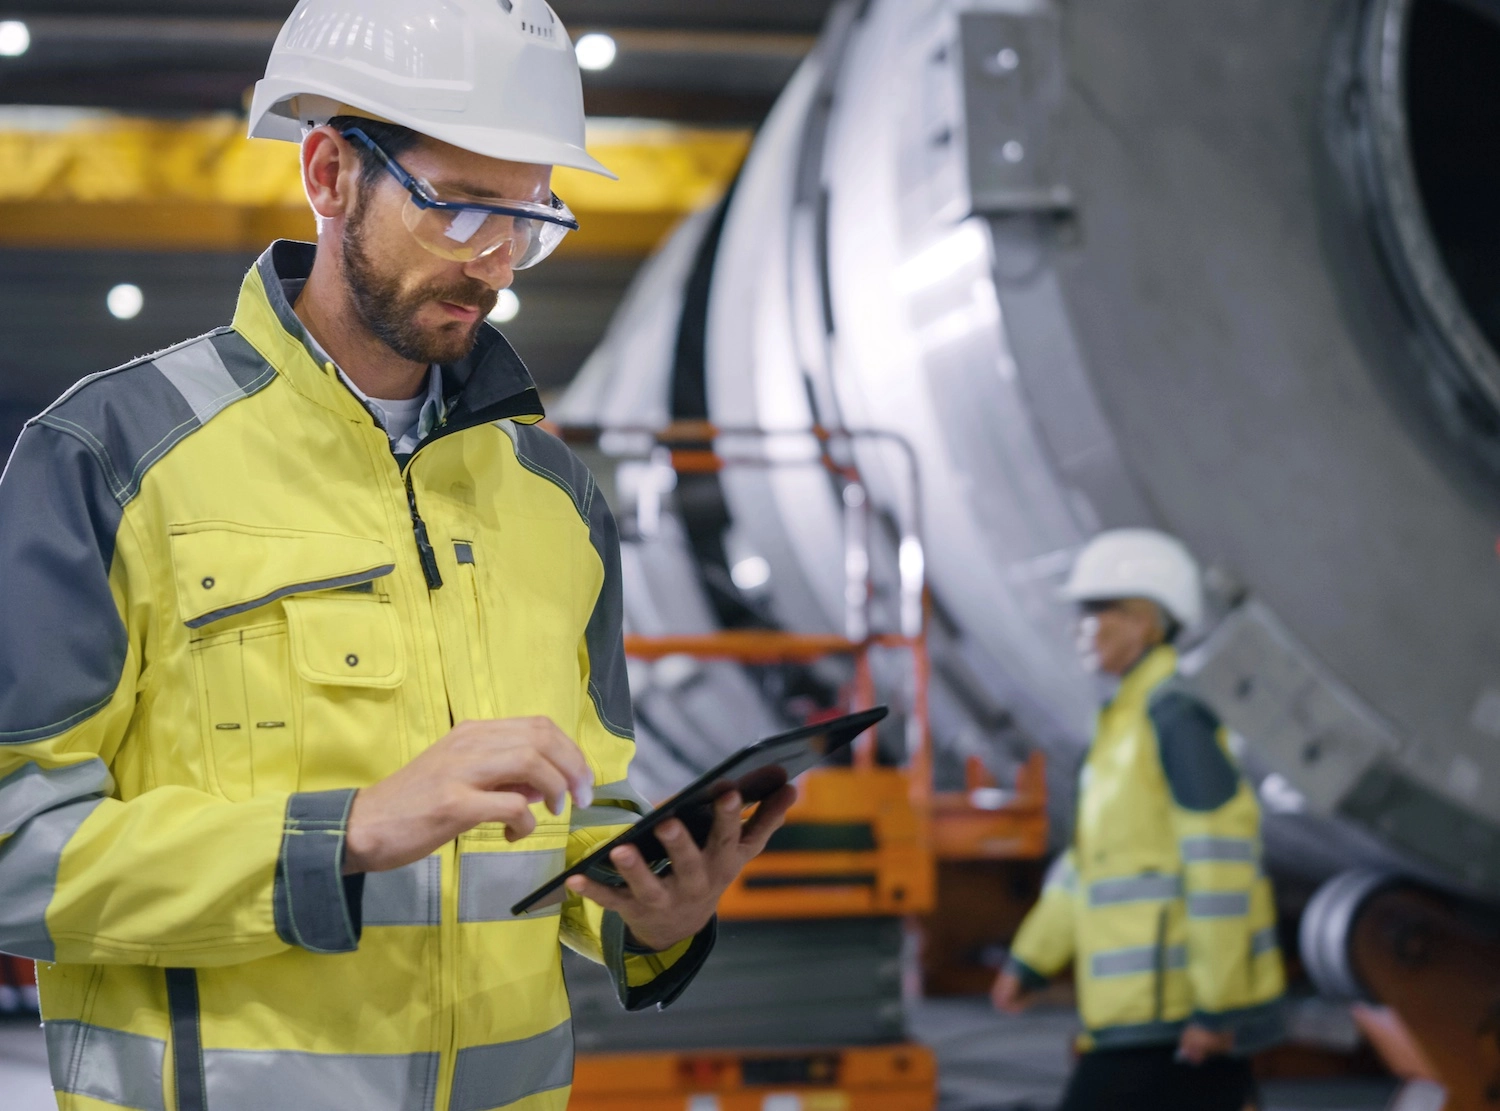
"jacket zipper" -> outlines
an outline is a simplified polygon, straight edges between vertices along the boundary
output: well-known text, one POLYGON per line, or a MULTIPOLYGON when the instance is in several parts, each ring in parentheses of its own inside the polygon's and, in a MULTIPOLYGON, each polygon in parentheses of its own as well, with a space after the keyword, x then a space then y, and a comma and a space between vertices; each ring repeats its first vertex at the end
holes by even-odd
POLYGON ((418 509, 411 472, 411 466, 417 454, 432 443, 447 436, 515 415, 502 413, 494 416, 472 416, 468 419, 442 426, 418 445, 415 451, 403 462, 398 461, 405 483, 409 508, 415 540, 425 580, 430 591, 443 587, 443 581, 434 550, 430 542, 427 527, 418 509))
POLYGON ((1154 1020, 1161 1023, 1164 1013, 1164 999, 1166 964, 1167 911, 1164 907, 1159 913, 1156 943, 1154 998, 1154 1020))
MULTIPOLYGON (((440 1024, 439 1039, 445 1050, 435 1081, 435 1095, 447 1089, 450 1103, 457 1058, 459 1038, 455 1011, 457 994, 450 982, 460 943, 457 921, 457 900, 445 891, 439 933, 439 1000, 440 1024)), ((415 541, 425 580, 430 592, 443 587, 443 580, 426 525, 419 511, 411 468, 417 454, 436 440, 515 414, 498 413, 487 417, 472 416, 468 419, 443 426, 418 445, 416 450, 404 460, 397 459, 406 490, 415 541)), ((456 893, 461 855, 455 842, 444 849, 444 872, 454 878, 443 886, 456 893)))
POLYGON ((412 477, 409 470, 406 475, 406 490, 416 544, 425 580, 429 590, 435 590, 443 587, 443 581, 434 550, 431 544, 426 524, 421 516, 417 505, 412 477))

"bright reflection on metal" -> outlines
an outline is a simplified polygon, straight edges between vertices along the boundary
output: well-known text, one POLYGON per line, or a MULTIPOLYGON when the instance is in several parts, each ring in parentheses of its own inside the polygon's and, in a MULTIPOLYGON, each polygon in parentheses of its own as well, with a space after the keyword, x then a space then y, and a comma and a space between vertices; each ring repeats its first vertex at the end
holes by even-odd
POLYGON ((1291 784, 1284 776, 1274 772, 1267 775, 1260 784, 1259 792, 1261 799, 1268 810, 1274 813, 1303 813, 1307 806, 1306 797, 1291 784))
POLYGON ((677 475, 668 449, 658 447, 653 450, 650 463, 623 464, 617 477, 622 486, 632 487, 635 496, 637 532, 644 537, 656 536, 661 526, 663 499, 677 487, 677 475))
POLYGON ((18 20, 0 21, 0 57, 19 57, 27 52, 31 44, 31 36, 27 24, 18 20))
POLYGON ((579 66, 585 70, 596 71, 605 70, 613 64, 617 55, 617 43, 609 34, 595 32, 586 34, 580 37, 575 45, 575 51, 579 66))
POLYGON ((731 570, 731 578, 735 586, 742 591, 754 591, 767 584, 772 576, 769 562, 761 556, 751 556, 737 562, 731 570))
POLYGON ((508 323, 514 320, 520 312, 521 304, 519 297, 513 290, 507 288, 500 291, 495 306, 488 315, 488 321, 497 325, 508 323))
POLYGON ((111 315, 117 319, 124 321, 132 320, 140 314, 144 306, 144 295, 141 289, 134 284, 124 283, 111 288, 106 298, 106 305, 111 315))
POLYGON ((901 539, 899 547, 898 562, 901 590, 901 630, 904 636, 917 636, 921 631, 923 594, 925 579, 925 554, 920 539, 908 534, 901 539))
POLYGON ((964 340, 976 333, 992 329, 1000 322, 999 306, 990 281, 978 281, 971 289, 971 301, 967 304, 962 304, 921 328, 919 335, 923 347, 929 349, 964 340))
POLYGON ((971 221, 965 223, 902 265, 897 275, 897 284, 903 293, 915 293, 952 276, 956 271, 981 259, 987 248, 986 236, 977 222, 971 221))
POLYGON ((867 608, 870 590, 870 558, 868 536, 867 494, 862 484, 850 482, 843 490, 845 533, 845 603, 846 635, 850 640, 859 641, 865 638, 869 631, 867 608))

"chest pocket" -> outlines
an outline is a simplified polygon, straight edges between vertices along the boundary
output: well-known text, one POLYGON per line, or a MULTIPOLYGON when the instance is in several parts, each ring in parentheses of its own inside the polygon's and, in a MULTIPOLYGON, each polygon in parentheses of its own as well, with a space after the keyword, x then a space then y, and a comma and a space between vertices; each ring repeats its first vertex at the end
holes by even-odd
POLYGON ((212 789, 236 802, 258 794, 351 785, 389 773, 403 760, 399 688, 406 672, 399 621, 380 587, 395 565, 392 551, 379 540, 212 522, 175 529, 171 542, 180 618, 190 631, 205 769, 212 789))

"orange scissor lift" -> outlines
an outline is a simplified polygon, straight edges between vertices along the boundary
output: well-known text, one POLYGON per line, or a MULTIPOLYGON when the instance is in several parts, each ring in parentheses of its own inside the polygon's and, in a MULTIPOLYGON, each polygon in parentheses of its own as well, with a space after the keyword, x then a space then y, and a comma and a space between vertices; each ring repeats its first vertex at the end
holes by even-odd
MULTIPOLYGON (((626 636, 626 655, 646 662, 673 657, 754 665, 813 664, 836 656, 852 660, 854 677, 839 713, 875 705, 872 653, 904 653, 911 668, 903 767, 881 766, 875 730, 858 740, 850 766, 817 768, 803 776, 786 828, 803 836, 778 839, 746 868, 719 904, 722 920, 763 920, 895 917, 913 922, 942 911, 937 900, 939 866, 946 861, 1041 859, 1047 847, 1046 792, 1039 753, 1027 763, 1003 806, 975 806, 976 791, 934 792, 928 713, 929 666, 916 462, 908 444, 893 434, 814 430, 819 461, 843 481, 846 512, 847 635, 812 635, 760 629, 726 630, 705 635, 626 636), (909 463, 914 523, 902 539, 902 630, 876 633, 869 626, 868 504, 863 481, 853 465, 832 459, 831 447, 874 438, 896 446, 909 463), (817 829, 868 829, 868 842, 857 848, 817 848, 817 829)), ((929 1048, 912 1043, 773 1052, 752 1049, 579 1055, 571 1107, 578 1111, 930 1111, 937 1105, 937 1065, 929 1048)), ((722 428, 692 421, 661 429, 560 427, 553 430, 574 445, 599 448, 613 441, 609 456, 647 458, 677 474, 718 474, 731 466, 783 466, 768 452, 737 454, 715 449, 716 443, 751 443, 810 434, 722 428)), ((968 788, 993 788, 977 760, 970 760, 968 788)))

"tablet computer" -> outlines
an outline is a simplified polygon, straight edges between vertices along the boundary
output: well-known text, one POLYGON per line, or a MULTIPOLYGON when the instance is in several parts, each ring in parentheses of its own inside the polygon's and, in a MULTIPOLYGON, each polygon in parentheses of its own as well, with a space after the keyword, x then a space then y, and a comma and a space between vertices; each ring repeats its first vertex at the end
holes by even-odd
POLYGON ((517 917, 533 909, 561 902, 567 893, 563 883, 578 873, 611 886, 624 886, 623 878, 609 860, 610 851, 622 845, 634 845, 654 872, 660 875, 670 871, 669 853, 652 832, 671 817, 682 821, 700 847, 705 843, 713 823, 715 800, 736 789, 747 805, 758 803, 835 752, 850 745, 860 734, 886 717, 889 709, 880 707, 800 728, 759 741, 731 756, 572 867, 560 873, 515 904, 510 911, 517 917))

